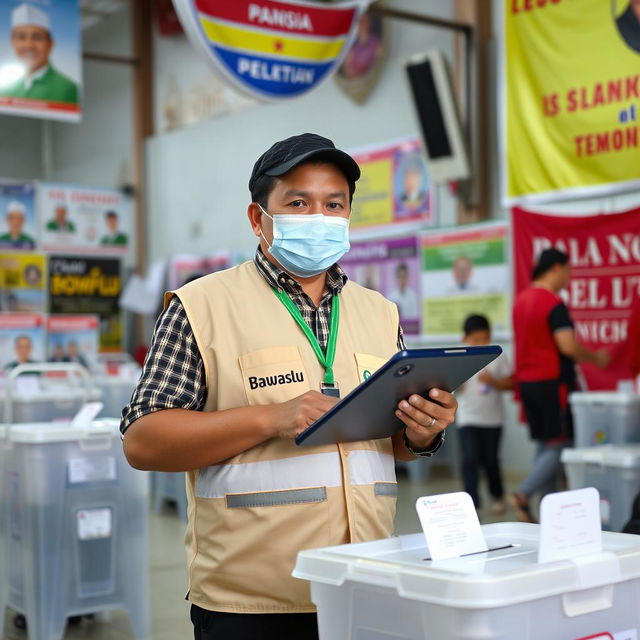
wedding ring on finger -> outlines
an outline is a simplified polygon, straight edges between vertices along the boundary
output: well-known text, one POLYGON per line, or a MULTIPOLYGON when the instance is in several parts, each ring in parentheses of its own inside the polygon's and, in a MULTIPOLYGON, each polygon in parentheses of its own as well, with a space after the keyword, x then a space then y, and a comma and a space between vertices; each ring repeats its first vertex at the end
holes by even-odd
POLYGON ((429 428, 434 426, 436 422, 436 418, 435 417, 431 417, 431 421, 428 426, 429 428))

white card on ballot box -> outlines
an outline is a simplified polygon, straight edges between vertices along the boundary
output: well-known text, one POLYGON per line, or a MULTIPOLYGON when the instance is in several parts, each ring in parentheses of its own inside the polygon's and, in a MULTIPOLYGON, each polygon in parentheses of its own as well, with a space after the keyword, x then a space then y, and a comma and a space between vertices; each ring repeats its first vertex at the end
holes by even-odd
POLYGON ((538 562, 549 562, 577 557, 585 555, 602 553, 602 537, 600 513, 600 498, 597 489, 591 487, 545 495, 540 504, 540 540, 538 554, 538 562))
POLYGON ((431 560, 436 561, 484 551, 488 550, 473 501, 470 495, 465 492, 456 492, 452 493, 420 497, 416 502, 416 508, 428 546, 431 560))

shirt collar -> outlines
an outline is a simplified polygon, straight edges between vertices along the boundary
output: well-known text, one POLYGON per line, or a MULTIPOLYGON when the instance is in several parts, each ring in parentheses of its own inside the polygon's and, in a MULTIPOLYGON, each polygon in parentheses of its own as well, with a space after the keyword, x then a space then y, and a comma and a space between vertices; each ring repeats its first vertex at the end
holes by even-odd
MULTIPOLYGON (((271 262, 264 254, 260 246, 258 246, 254 260, 258 270, 272 288, 276 288, 292 294, 300 294, 303 290, 297 281, 284 271, 271 262)), ((340 266, 336 263, 327 270, 326 285, 328 291, 334 295, 339 294, 349 278, 340 266)))
POLYGON ((25 76, 24 81, 25 89, 29 90, 34 82, 41 79, 48 71, 50 66, 48 63, 42 67, 42 68, 30 75, 25 76))

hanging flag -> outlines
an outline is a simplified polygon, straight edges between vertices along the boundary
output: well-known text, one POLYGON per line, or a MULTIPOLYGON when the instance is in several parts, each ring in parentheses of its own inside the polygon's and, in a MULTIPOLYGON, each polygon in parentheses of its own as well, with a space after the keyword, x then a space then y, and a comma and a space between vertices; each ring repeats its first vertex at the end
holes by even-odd
POLYGON ((324 5, 316 2, 281 2, 269 0, 174 0, 174 4, 186 33, 194 45, 206 54, 232 83, 253 97, 265 100, 279 101, 299 97, 315 88, 338 68, 351 43, 359 17, 369 0, 352 0, 324 5))

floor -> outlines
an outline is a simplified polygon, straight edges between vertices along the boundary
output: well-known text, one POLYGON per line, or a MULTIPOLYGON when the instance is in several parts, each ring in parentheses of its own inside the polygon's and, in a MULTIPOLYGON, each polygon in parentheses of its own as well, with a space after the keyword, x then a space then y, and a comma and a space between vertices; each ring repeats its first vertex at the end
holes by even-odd
MULTIPOLYGON (((150 513, 150 580, 152 631, 152 640, 181 640, 193 637, 189 616, 188 604, 184 600, 186 585, 183 542, 184 524, 177 516, 174 510, 168 502, 161 514, 150 513)), ((403 469, 398 471, 399 491, 396 524, 396 534, 419 532, 419 522, 414 508, 417 497, 460 490, 461 485, 448 466, 433 465, 426 480, 412 483, 403 469)), ((121 640, 133 638, 125 612, 116 611, 91 620, 87 619, 68 625, 64 639, 121 640)), ((8 611, 4 627, 4 640, 26 640, 27 636, 25 632, 15 628, 12 613, 8 611)), ((487 508, 479 512, 481 523, 516 520, 515 514, 508 508, 504 515, 497 517, 490 514, 487 508)), ((505 477, 506 489, 509 493, 515 488, 520 478, 505 477)), ((413 464, 422 464, 422 460, 413 464)))

